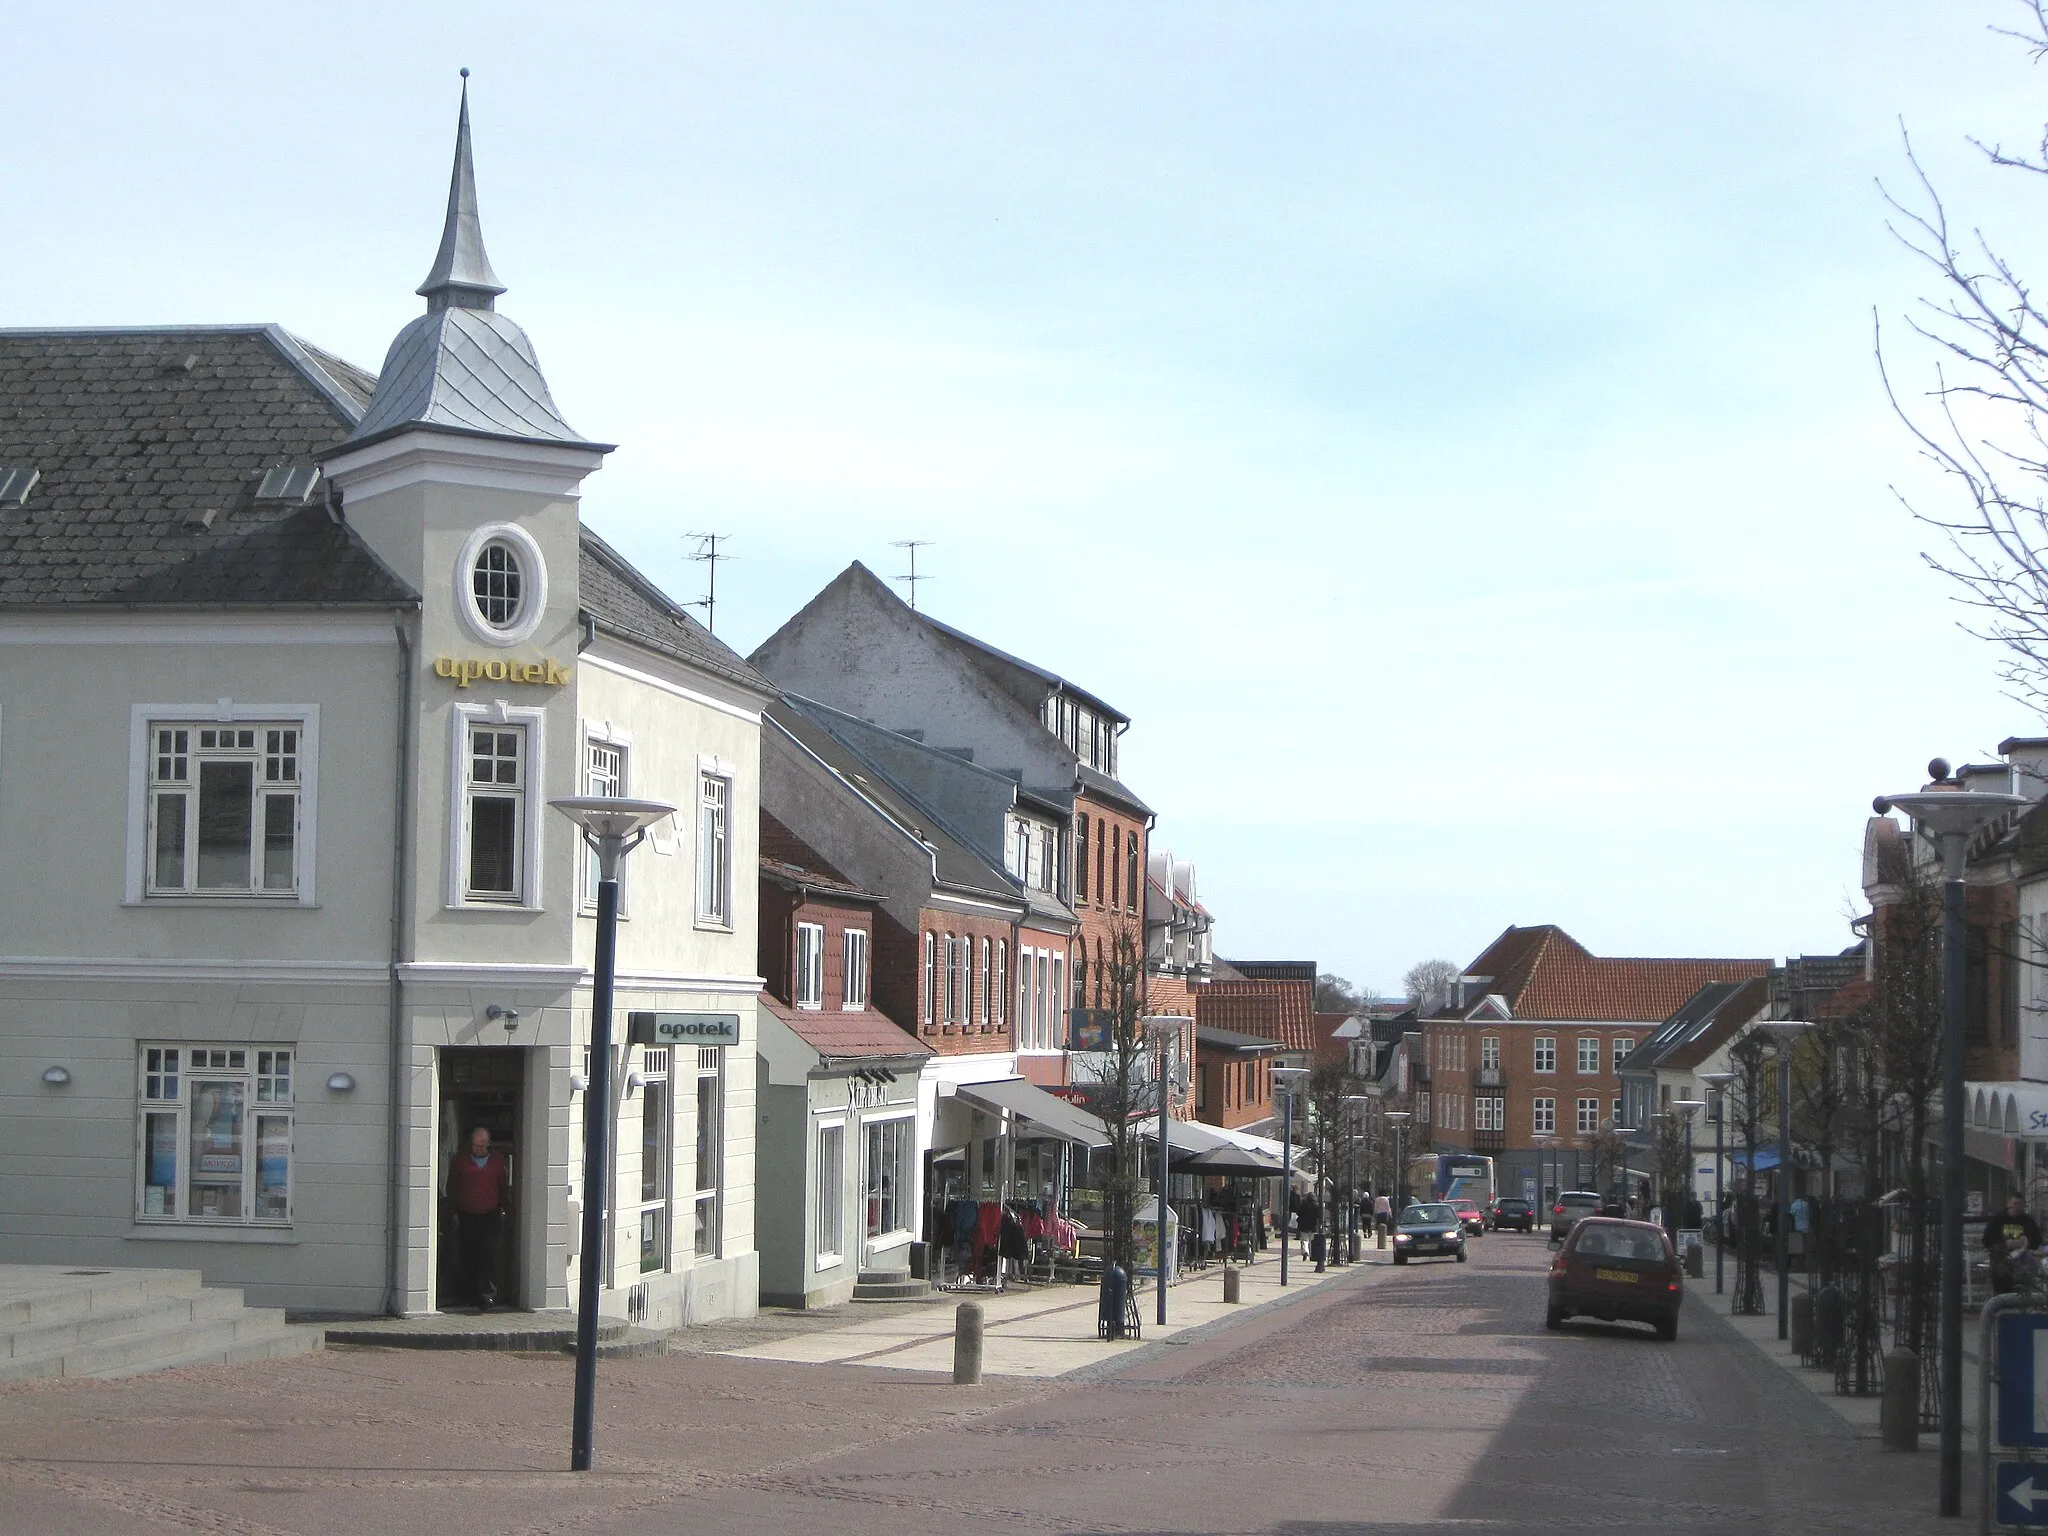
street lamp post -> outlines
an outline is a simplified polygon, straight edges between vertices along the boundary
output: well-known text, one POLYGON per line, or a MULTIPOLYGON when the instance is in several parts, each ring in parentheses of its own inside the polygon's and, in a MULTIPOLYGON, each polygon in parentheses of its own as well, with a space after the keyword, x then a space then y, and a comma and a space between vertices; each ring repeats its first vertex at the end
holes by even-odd
MULTIPOLYGON (((1550 1189, 1550 1155, 1555 1139, 1551 1133, 1532 1133, 1532 1139, 1537 1148, 1538 1160, 1539 1203, 1549 1204, 1550 1196, 1544 1192, 1550 1189)), ((1545 1211, 1546 1220, 1555 1212, 1545 1211)))
POLYGON ((584 1095, 584 1197, 572 1421, 572 1471, 589 1471, 593 1463, 598 1307, 602 1279, 609 1165, 611 1030, 618 900, 618 870, 623 858, 645 838, 648 829, 675 813, 675 807, 661 802, 613 797, 559 798, 548 803, 575 823, 598 862, 599 877, 588 1083, 584 1095))
POLYGON ((1878 798, 1872 807, 1881 817, 1898 808, 1940 852, 1944 882, 1942 1168, 1940 1298, 1940 1453, 1938 1511, 1941 1516, 1960 1516, 1962 1492, 1962 1386, 1964 1145, 1963 1134, 1966 925, 1964 877, 1968 844, 1976 832, 2005 814, 2028 806, 2026 797, 1987 791, 1966 791, 1961 782, 1951 778, 1948 762, 1936 757, 1928 766, 1932 783, 1915 793, 1878 798))
MULTIPOLYGON (((1705 1100, 1675 1100, 1671 1106, 1673 1111, 1681 1115, 1683 1120, 1684 1155, 1685 1161, 1684 1204, 1680 1206, 1679 1221, 1683 1220, 1685 1211, 1696 1198, 1692 1131, 1694 1114, 1707 1106, 1705 1100)), ((1684 1230, 1675 1225, 1673 1231, 1684 1230)))
POLYGON ((1391 1202, 1395 1223, 1399 1221, 1404 1205, 1406 1174, 1403 1139, 1405 1125, 1411 1117, 1411 1111, 1388 1111, 1384 1117, 1394 1126, 1394 1196, 1391 1202))
POLYGON ((1789 1336, 1789 1260, 1790 1184, 1791 1052, 1798 1035, 1810 1026, 1803 1021, 1779 1020, 1760 1026, 1771 1035, 1777 1058, 1777 1091, 1778 1147, 1776 1189, 1776 1260, 1778 1275, 1778 1338, 1785 1341, 1789 1336))
POLYGON ((1292 1136, 1295 1081, 1308 1075, 1307 1068, 1275 1066, 1270 1073, 1276 1080, 1283 1104, 1283 1184, 1278 1224, 1280 1235, 1280 1285, 1284 1288, 1289 1282, 1289 1266, 1291 1241, 1290 1222, 1292 1207, 1292 1136))
POLYGON ((1620 1139, 1621 1153, 1620 1188, 1622 1215, 1627 1216, 1629 1209, 1629 1167, 1630 1145, 1628 1138, 1637 1133, 1638 1127, 1611 1126, 1611 1133, 1620 1139))
POLYGON ((1156 1322, 1162 1328, 1167 1324, 1168 1246, 1168 1216, 1170 1089, 1167 1044, 1169 1026, 1163 1020, 1146 1020, 1157 1042, 1156 1109, 1158 1124, 1156 1214, 1156 1322))
POLYGON ((1728 1239, 1724 1181, 1725 1155, 1724 1137, 1726 1110, 1726 1088, 1735 1075, 1731 1072, 1701 1073, 1701 1080, 1706 1083, 1714 1096, 1711 1103, 1715 1128, 1716 1161, 1715 1170, 1715 1215, 1717 1240, 1715 1246, 1715 1289, 1717 1296, 1723 1293, 1725 1247, 1728 1239))

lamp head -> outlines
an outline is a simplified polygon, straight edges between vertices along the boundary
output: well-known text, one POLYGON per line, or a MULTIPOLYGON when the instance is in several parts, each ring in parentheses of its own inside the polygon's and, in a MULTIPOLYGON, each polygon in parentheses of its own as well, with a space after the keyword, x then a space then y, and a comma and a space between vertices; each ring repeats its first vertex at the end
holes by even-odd
POLYGON ((550 800, 549 805, 575 823, 588 838, 600 843, 609 839, 624 841, 644 832, 676 812, 676 807, 662 802, 621 797, 579 796, 550 800))

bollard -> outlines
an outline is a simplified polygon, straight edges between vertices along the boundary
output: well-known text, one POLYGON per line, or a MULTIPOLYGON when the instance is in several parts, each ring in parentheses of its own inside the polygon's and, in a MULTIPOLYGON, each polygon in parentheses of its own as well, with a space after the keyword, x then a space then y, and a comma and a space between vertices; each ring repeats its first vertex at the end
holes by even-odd
POLYGON ((1839 1286, 1823 1287, 1816 1297, 1814 1315, 1816 1353, 1819 1365, 1831 1368, 1837 1365, 1843 1348, 1845 1332, 1845 1297, 1839 1286))
POLYGON ((1240 1271, 1234 1267, 1228 1267, 1224 1270, 1222 1283, 1223 1299, 1224 1304, 1237 1304, 1240 1300, 1240 1271))
POLYGON ((983 1351, 983 1309, 979 1303, 962 1301, 957 1308, 953 1377, 954 1384, 979 1384, 981 1380, 983 1351))
POLYGON ((1899 1348, 1886 1353, 1883 1359, 1884 1385, 1880 1408, 1881 1447, 1888 1451, 1918 1451, 1920 1381, 1918 1357, 1910 1349, 1899 1348))
POLYGON ((1354 1228, 1349 1235, 1348 1248, 1350 1262, 1356 1263, 1361 1261, 1362 1241, 1360 1232, 1354 1228))
POLYGON ((1375 1222, 1375 1244, 1377 1250, 1384 1251, 1387 1246, 1387 1233, 1385 1227, 1375 1222))
POLYGON ((1704 1245, 1694 1244, 1687 1248, 1684 1260, 1685 1271, 1688 1277, 1695 1279, 1704 1279, 1704 1245))
POLYGON ((1811 1294, 1802 1292, 1791 1297, 1789 1309, 1789 1344, 1790 1352, 1804 1360, 1812 1354, 1814 1302, 1811 1294))

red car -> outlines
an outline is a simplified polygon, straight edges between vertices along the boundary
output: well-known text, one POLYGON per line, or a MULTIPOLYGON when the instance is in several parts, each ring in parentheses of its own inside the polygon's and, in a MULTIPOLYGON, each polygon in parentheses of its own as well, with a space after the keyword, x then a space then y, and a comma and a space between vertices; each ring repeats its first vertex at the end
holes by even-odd
POLYGON ((1573 1224, 1551 1266, 1546 1327, 1557 1331, 1570 1316, 1652 1324, 1661 1340, 1676 1339, 1679 1308, 1684 1297, 1681 1265, 1663 1229, 1651 1223, 1603 1217, 1583 1217, 1573 1224))

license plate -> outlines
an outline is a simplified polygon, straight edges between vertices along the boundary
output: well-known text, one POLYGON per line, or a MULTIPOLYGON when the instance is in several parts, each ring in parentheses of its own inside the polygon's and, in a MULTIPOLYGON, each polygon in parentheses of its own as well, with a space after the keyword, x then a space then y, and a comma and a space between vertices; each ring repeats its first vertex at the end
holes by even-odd
POLYGON ((1596 1269, 1595 1276, 1597 1280, 1629 1284, 1635 1283, 1638 1277, 1634 1272, 1609 1269, 1596 1269))

